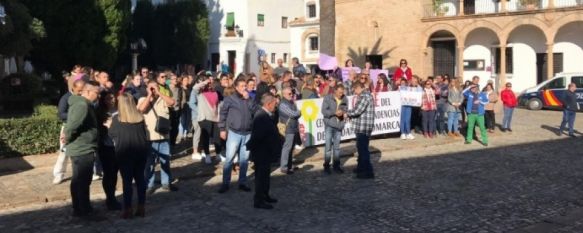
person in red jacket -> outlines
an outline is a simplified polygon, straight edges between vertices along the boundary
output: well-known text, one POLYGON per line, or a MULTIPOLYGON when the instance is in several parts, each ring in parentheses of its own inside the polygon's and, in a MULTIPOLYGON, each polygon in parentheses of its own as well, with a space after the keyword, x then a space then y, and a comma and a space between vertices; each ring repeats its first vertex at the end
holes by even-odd
POLYGON ((400 67, 396 69, 394 74, 393 77, 392 76, 394 82, 403 78, 407 79, 409 82, 412 78, 412 69, 409 67, 406 59, 401 59, 400 62, 400 67))
POLYGON ((514 109, 515 108, 517 104, 517 100, 515 95, 513 91, 512 90, 512 84, 509 82, 505 84, 506 88, 501 92, 501 99, 503 103, 504 107, 504 114, 502 128, 502 132, 503 132, 507 131, 512 132, 511 125, 512 117, 514 109))

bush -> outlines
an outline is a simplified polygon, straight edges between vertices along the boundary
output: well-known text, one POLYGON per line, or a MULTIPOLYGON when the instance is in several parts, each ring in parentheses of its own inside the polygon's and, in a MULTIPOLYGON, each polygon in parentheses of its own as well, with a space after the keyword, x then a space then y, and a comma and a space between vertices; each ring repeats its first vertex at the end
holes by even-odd
POLYGON ((13 119, 0 119, 0 157, 11 157, 36 154, 49 153, 57 151, 59 147, 58 137, 62 123, 60 123, 57 117, 57 111, 56 106, 50 106, 43 105, 35 107, 35 112, 32 117, 13 119))
POLYGON ((0 80, 0 100, 3 100, 0 105, 4 105, 5 110, 30 111, 34 105, 35 100, 39 100, 42 96, 42 80, 38 76, 27 74, 12 74, 0 80))

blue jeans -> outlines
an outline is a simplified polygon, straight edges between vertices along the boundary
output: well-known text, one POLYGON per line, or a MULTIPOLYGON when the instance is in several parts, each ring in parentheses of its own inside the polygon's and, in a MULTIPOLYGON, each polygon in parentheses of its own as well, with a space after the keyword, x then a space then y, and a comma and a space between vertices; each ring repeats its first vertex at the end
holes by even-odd
POLYGON ((246 147, 246 143, 249 141, 251 134, 244 135, 235 133, 229 129, 226 144, 226 160, 223 166, 223 186, 229 186, 231 179, 231 172, 233 161, 237 151, 239 152, 239 164, 240 168, 239 172, 239 185, 246 185, 246 181, 247 179, 246 175, 248 167, 249 152, 246 147))
POLYGON ((435 125, 436 122, 435 119, 436 110, 431 110, 429 111, 421 111, 422 115, 422 125, 424 133, 426 133, 430 134, 434 133, 436 128, 435 125))
POLYGON ((373 168, 371 162, 369 147, 370 138, 368 135, 360 133, 356 133, 356 145, 358 153, 358 157, 357 172, 361 173, 366 175, 373 174, 373 168))
POLYGON ((567 123, 568 125, 569 135, 574 135, 574 123, 576 115, 576 112, 574 111, 567 110, 563 110, 563 116, 560 128, 560 132, 562 133, 566 125, 567 123))
POLYGON ((342 132, 341 130, 335 129, 331 127, 326 126, 325 129, 325 151, 324 156, 325 158, 324 167, 329 167, 330 165, 331 158, 333 155, 333 163, 334 167, 339 167, 340 165, 340 144, 342 132))
POLYGON ((159 161, 161 168, 161 184, 166 185, 170 184, 171 177, 170 164, 170 148, 168 140, 161 140, 157 141, 151 141, 151 150, 147 158, 145 172, 146 180, 148 183, 148 188, 154 188, 155 173, 155 169, 157 161, 159 161))
POLYGON ((445 116, 447 105, 444 103, 438 103, 437 105, 436 124, 438 133, 443 134, 441 133, 446 133, 446 131, 445 126, 446 128, 445 116))
POLYGON ((505 129, 510 129, 511 127, 512 116, 513 114, 514 108, 511 108, 504 106, 504 112, 502 128, 505 129))
POLYGON ((191 123, 192 119, 191 114, 192 112, 189 107, 185 107, 181 113, 180 119, 179 130, 179 135, 182 137, 186 137, 191 128, 191 123))
POLYGON ((411 132, 411 118, 412 110, 411 106, 402 106, 401 110, 400 123, 400 129, 402 134, 410 134, 411 132))
POLYGON ((459 118, 461 114, 460 112, 448 112, 448 131, 451 133, 458 133, 459 131, 458 125, 459 121, 459 118))

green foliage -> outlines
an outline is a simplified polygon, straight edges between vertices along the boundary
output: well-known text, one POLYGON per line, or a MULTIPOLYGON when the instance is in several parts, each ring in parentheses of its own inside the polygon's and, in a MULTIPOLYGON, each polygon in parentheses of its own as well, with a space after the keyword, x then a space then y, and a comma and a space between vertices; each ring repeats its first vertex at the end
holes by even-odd
POLYGON ((42 80, 38 76, 26 74, 12 74, 2 79, 0 83, 0 100, 2 100, 2 104, 6 109, 13 110, 26 110, 30 111, 35 101, 40 99, 42 96, 42 80))
POLYGON ((58 114, 58 110, 56 106, 50 105, 41 104, 36 106, 35 106, 33 114, 34 117, 50 118, 54 118, 58 114))
POLYGON ((103 40, 105 47, 101 52, 103 53, 101 57, 104 58, 113 58, 111 59, 104 59, 104 66, 106 69, 110 69, 116 61, 121 51, 126 48, 127 42, 127 34, 131 18, 131 14, 130 10, 131 6, 131 1, 109 0, 99 0, 97 3, 102 14, 103 14, 105 21, 105 33, 103 37, 103 40))
POLYGON ((9 157, 56 152, 58 150, 59 144, 58 138, 60 130, 61 124, 57 119, 55 106, 40 106, 36 108, 36 112, 32 117, 15 119, 0 119, 0 157, 9 157))
POLYGON ((17 0, 5 0, 1 3, 4 5, 7 16, 5 25, 0 26, 0 54, 11 56, 25 56, 32 48, 31 40, 36 37, 32 29, 31 24, 33 20, 26 6, 17 0))
POLYGON ((207 45, 210 35, 210 30, 206 6, 199 0, 188 0, 159 5, 155 8, 148 0, 139 0, 137 4, 134 14, 132 33, 132 39, 142 38, 148 43, 148 51, 140 56, 141 62, 151 66, 172 66, 176 64, 203 64, 205 61, 207 45))
POLYGON ((67 0, 51 1, 21 0, 21 2, 29 8, 32 16, 36 18, 40 23, 33 23, 33 28, 37 29, 41 22, 44 30, 36 30, 42 35, 38 41, 33 41, 34 48, 31 55, 31 59, 36 67, 41 67, 55 75, 64 70, 68 70, 76 64, 89 65, 101 70, 111 70, 118 59, 120 52, 125 49, 127 42, 126 36, 130 20, 130 1, 110 0, 67 0))

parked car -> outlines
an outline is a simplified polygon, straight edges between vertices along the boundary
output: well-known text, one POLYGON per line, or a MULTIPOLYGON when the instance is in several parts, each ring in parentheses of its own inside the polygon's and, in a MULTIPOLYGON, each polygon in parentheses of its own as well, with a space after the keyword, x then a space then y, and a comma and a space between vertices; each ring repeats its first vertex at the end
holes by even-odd
POLYGON ((577 100, 580 107, 580 111, 583 104, 583 72, 578 73, 559 73, 554 78, 545 81, 532 88, 529 88, 520 93, 518 97, 518 106, 525 107, 530 110, 551 109, 562 109, 562 99, 567 89, 568 84, 572 82, 576 84, 577 88, 576 90, 577 100))

